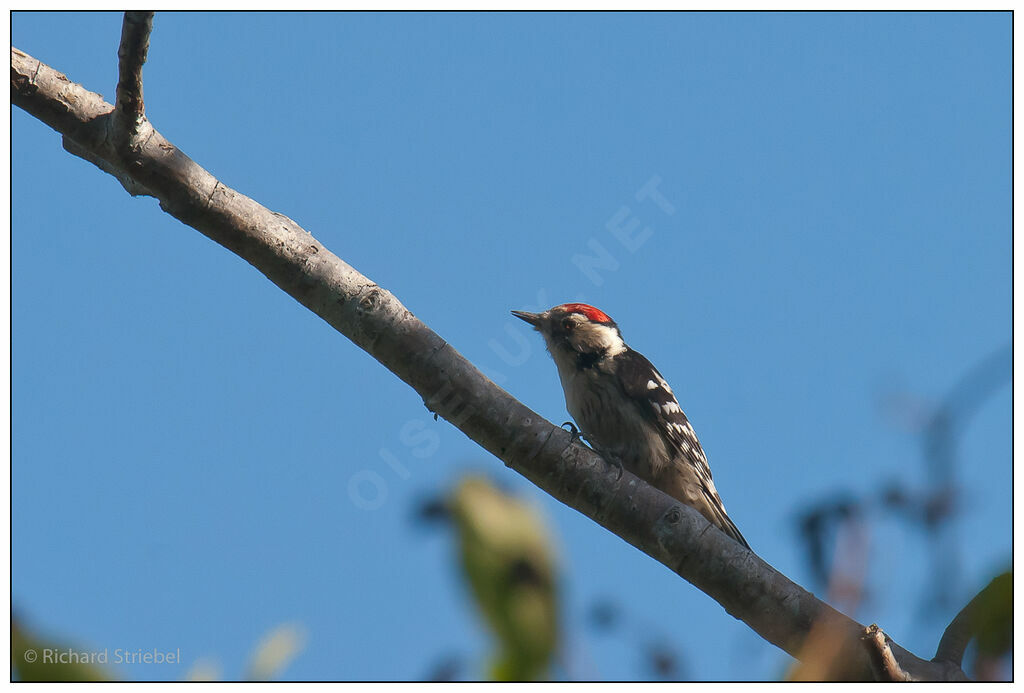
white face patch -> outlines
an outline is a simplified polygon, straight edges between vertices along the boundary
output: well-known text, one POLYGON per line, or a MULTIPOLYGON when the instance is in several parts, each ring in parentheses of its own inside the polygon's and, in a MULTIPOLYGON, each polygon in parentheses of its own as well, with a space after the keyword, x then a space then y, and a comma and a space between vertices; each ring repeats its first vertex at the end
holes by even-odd
POLYGON ((626 350, 626 346, 619 334, 617 328, 587 321, 581 318, 567 338, 574 348, 581 353, 591 353, 604 352, 606 356, 614 356, 626 350))

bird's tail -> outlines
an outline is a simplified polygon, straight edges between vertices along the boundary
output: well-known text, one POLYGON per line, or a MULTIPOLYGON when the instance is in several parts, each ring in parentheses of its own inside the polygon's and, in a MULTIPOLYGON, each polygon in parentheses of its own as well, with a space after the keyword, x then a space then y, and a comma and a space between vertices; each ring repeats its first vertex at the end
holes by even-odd
POLYGON ((716 503, 709 502, 705 499, 702 507, 698 507, 706 519, 742 545, 746 548, 750 549, 749 545, 729 516, 727 514, 720 500, 716 503))
POLYGON ((736 526, 730 518, 723 511, 720 516, 720 521, 714 522, 721 530, 744 546, 745 548, 750 549, 749 545, 736 526))

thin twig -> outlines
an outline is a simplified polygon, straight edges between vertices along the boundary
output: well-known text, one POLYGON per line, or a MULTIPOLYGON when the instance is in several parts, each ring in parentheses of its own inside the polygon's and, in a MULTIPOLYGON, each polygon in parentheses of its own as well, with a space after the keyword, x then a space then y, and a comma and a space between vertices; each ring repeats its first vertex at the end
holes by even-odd
POLYGON ((150 35, 153 25, 154 11, 129 11, 124 13, 121 38, 118 53, 119 79, 116 90, 115 116, 113 122, 113 133, 115 146, 122 154, 126 154, 131 147, 135 146, 141 126, 145 118, 145 108, 143 94, 142 68, 147 59, 150 35))
POLYGON ((868 651, 876 681, 887 682, 908 682, 916 680, 899 665, 892 651, 889 638, 877 625, 873 624, 866 628, 862 638, 868 651))

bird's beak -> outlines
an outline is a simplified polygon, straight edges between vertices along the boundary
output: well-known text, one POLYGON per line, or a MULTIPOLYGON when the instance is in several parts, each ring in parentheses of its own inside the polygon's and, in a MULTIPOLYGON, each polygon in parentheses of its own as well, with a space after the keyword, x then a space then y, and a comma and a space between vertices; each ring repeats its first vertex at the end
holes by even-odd
POLYGON ((543 318, 542 314, 514 310, 510 312, 515 316, 536 327, 543 318))

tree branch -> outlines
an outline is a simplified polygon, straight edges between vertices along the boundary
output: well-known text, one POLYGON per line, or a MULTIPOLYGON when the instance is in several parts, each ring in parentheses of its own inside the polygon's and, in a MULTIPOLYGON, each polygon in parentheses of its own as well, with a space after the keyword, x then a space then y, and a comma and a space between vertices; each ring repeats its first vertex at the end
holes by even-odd
POLYGON ((88 150, 83 148, 70 138, 66 137, 61 139, 63 148, 69 153, 92 163, 105 172, 116 178, 130 195, 135 196, 145 195, 154 196, 148 190, 123 171, 101 159, 88 150))
POLYGON ((119 66, 119 79, 116 90, 116 100, 113 130, 115 147, 124 155, 136 145, 145 116, 143 93, 142 68, 147 58, 149 45, 149 39, 153 24, 154 11, 129 11, 124 14, 121 39, 118 51, 119 66))
MULTIPOLYGON (((355 343, 417 391, 427 407, 552 496, 589 517, 695 585, 770 642, 797 658, 813 625, 824 622, 843 636, 838 677, 869 679, 872 675, 870 659, 860 640, 864 627, 823 603, 707 522, 698 512, 660 492, 627 471, 621 472, 495 385, 437 334, 411 314, 394 296, 341 260, 292 220, 223 185, 155 130, 140 141, 129 162, 107 137, 115 107, 12 46, 11 101, 68 138, 104 171, 129 177, 159 200, 161 208, 246 260, 286 292, 355 343)), ((964 678, 958 667, 922 660, 892 643, 892 653, 905 671, 922 680, 964 678)))

